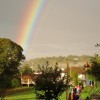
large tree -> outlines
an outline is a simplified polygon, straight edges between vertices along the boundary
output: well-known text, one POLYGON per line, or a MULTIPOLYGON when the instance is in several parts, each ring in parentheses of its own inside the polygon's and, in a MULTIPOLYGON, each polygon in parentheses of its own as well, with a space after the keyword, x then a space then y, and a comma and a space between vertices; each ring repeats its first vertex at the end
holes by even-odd
POLYGON ((91 58, 91 67, 87 69, 87 73, 93 77, 98 81, 100 81, 100 56, 97 55, 91 58))
POLYGON ((0 38, 0 88, 6 88, 11 86, 11 80, 12 80, 14 76, 15 78, 17 74, 18 76, 19 71, 18 66, 20 65, 20 61, 25 58, 23 54, 22 53, 23 50, 22 47, 9 39, 4 38, 0 38))
POLYGON ((31 65, 26 64, 21 66, 21 70, 20 70, 22 75, 27 75, 25 74, 32 75, 34 74, 34 70, 29 66, 31 65))
POLYGON ((59 96, 66 90, 66 86, 67 86, 65 81, 65 77, 61 78, 61 71, 58 67, 56 63, 56 66, 54 68, 50 67, 48 63, 48 61, 45 65, 41 66, 39 66, 39 68, 41 73, 36 79, 35 84, 36 82, 35 89, 38 100, 39 99, 51 100, 55 99, 53 100, 58 100, 59 96))

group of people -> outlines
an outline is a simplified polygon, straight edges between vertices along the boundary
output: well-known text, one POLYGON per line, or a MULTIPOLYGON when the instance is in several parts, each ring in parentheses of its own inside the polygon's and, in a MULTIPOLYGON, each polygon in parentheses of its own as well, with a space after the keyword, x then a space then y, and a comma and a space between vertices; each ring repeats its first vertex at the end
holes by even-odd
POLYGON ((82 88, 79 84, 78 86, 74 86, 76 87, 70 89, 69 98, 68 100, 79 100, 79 97, 82 90, 82 88))

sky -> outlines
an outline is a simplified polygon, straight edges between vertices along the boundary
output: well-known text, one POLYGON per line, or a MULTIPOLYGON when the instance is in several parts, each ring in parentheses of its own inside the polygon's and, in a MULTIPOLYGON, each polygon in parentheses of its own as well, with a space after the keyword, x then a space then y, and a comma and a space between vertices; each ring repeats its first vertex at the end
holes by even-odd
MULTIPOLYGON (((26 57, 26 59, 31 59, 39 57, 44 57, 59 56, 78 55, 94 55, 94 54, 99 52, 99 47, 95 47, 95 43, 100 43, 100 0, 46 0, 46 2, 37 22, 36 31, 34 31, 30 41, 27 48, 27 52, 23 52, 26 57)), ((18 39, 20 35, 18 35, 20 31, 21 27, 21 23, 27 13, 28 9, 28 4, 35 0, 0 0, 0 38, 8 38, 17 43, 21 45, 18 41, 18 39)))

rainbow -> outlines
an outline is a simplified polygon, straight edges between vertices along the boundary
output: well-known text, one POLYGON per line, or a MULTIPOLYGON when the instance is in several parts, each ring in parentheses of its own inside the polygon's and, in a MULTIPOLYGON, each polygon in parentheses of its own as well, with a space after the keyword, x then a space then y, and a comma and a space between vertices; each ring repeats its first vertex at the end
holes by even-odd
POLYGON ((29 5, 28 3, 26 9, 24 9, 24 13, 22 17, 23 17, 22 20, 22 22, 19 30, 20 30, 19 34, 18 35, 18 41, 17 39, 19 45, 20 44, 23 48, 25 53, 25 51, 27 51, 28 46, 33 37, 33 35, 37 26, 39 19, 42 13, 46 3, 46 0, 31 0, 33 1, 29 1, 29 5))

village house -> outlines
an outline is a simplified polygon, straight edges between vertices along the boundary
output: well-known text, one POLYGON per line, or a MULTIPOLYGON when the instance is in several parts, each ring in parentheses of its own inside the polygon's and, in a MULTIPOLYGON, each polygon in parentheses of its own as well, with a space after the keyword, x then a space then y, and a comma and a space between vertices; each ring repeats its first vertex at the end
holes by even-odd
POLYGON ((21 78, 21 83, 22 87, 24 85, 30 86, 32 83, 34 85, 35 84, 33 80, 33 76, 28 74, 26 75, 22 75, 21 78))
POLYGON ((21 76, 21 85, 24 86, 22 85, 27 85, 29 87, 31 85, 35 85, 35 81, 38 75, 42 74, 38 72, 35 72, 33 75, 27 74, 21 76))
POLYGON ((63 69, 61 74, 63 78, 64 75, 69 75, 70 77, 73 72, 77 72, 78 74, 78 79, 83 82, 84 88, 86 85, 86 81, 85 72, 84 68, 80 66, 81 67, 77 67, 75 66, 73 67, 69 67, 65 69, 63 69))

